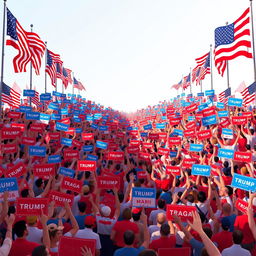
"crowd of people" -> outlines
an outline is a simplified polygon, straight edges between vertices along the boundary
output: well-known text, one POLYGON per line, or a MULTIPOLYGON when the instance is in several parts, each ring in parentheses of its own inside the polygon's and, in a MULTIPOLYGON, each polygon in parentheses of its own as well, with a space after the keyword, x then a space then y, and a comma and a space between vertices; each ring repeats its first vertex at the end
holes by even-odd
POLYGON ((191 255, 195 256, 206 255, 216 256, 221 255, 256 255, 256 230, 255 223, 256 191, 248 191, 231 186, 234 174, 255 178, 256 172, 256 104, 252 106, 218 108, 215 103, 199 112, 198 106, 201 102, 196 103, 196 109, 182 107, 179 102, 165 103, 139 111, 131 116, 126 116, 109 108, 105 108, 89 101, 79 101, 75 103, 67 103, 61 102, 56 110, 44 105, 39 108, 33 107, 33 112, 44 114, 44 118, 32 118, 20 109, 3 109, 1 119, 1 147, 0 190, 1 194, 0 237, 0 256, 21 256, 73 255, 90 256, 138 256, 191 255), (48 198, 47 211, 41 210, 40 214, 19 214, 21 198, 28 200, 48 198), (148 188, 155 189, 154 207, 145 207, 144 202, 134 207, 133 192, 135 188, 148 188), (167 208, 171 205, 194 207, 190 219, 185 219, 178 214, 170 215, 167 208), (217 153, 222 148, 246 153, 250 160, 244 161, 222 157, 217 153), (11 177, 16 178, 18 186, 18 194, 14 198, 12 192, 2 185, 1 181, 11 177), (210 175, 194 175, 192 170, 194 164, 210 166, 210 175), (95 161, 96 166, 95 170, 83 170, 80 165, 84 160, 95 161), (72 200, 59 203, 51 196, 53 192, 68 196, 72 200), (30 146, 45 148, 45 155, 32 155, 30 146), (209 116, 207 112, 216 117, 216 122, 208 125, 202 122, 202 118, 209 116), (52 174, 42 174, 37 169, 44 166, 49 168, 50 164, 54 168, 52 174), (98 181, 103 178, 119 182, 105 187, 98 181), (111 158, 109 152, 121 152, 121 158, 111 158), (63 186, 64 180, 76 185, 73 189, 63 186), (220 117, 218 112, 228 110, 228 116, 220 117), (201 150, 192 150, 191 145, 202 145, 201 150), (234 117, 246 117, 238 123, 234 121, 234 117), (233 130, 232 134, 223 134, 223 129, 233 130), (61 130, 59 123, 65 124, 68 130, 61 130), (59 161, 51 162, 52 156, 60 157, 59 161), (205 131, 209 136, 200 136, 205 131), (51 116, 50 121, 46 120, 47 115, 51 116), (59 112, 66 108, 67 113, 59 112), (244 206, 239 209, 238 202, 244 206))

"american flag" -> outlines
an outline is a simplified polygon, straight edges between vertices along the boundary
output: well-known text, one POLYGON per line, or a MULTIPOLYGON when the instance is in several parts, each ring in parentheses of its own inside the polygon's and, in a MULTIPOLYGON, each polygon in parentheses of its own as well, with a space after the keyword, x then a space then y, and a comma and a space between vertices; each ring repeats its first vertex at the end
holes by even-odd
POLYGON ((79 90, 85 90, 85 89, 82 83, 79 81, 74 77, 73 80, 74 88, 77 88, 79 90))
POLYGON ((14 106, 16 107, 20 105, 20 96, 21 94, 14 89, 16 88, 12 88, 7 85, 4 83, 3 82, 2 93, 2 102, 7 104, 12 107, 14 106))
POLYGON ((47 49, 46 52, 47 61, 46 68, 46 73, 50 76, 51 82, 54 87, 56 87, 56 80, 57 76, 56 71, 56 63, 60 63, 62 65, 63 62, 61 61, 60 56, 59 54, 56 54, 51 51, 47 49))
MULTIPOLYGON (((205 65, 210 54, 210 52, 207 53, 200 57, 195 59, 195 60, 197 64, 197 65, 192 71, 192 82, 194 82, 198 77, 200 73, 198 73, 198 70, 205 65)), ((208 72, 210 72, 210 68, 209 68, 208 72)), ((210 67, 210 63, 209 62, 209 67, 210 67)))
POLYGON ((17 107, 19 107, 21 101, 21 97, 22 91, 19 86, 15 83, 14 83, 11 89, 11 96, 12 102, 12 106, 17 107))
POLYGON ((38 108, 40 105, 39 98, 39 94, 36 90, 36 88, 34 88, 35 92, 35 96, 33 97, 31 97, 31 102, 37 106, 38 108))
POLYGON ((36 33, 30 32, 26 32, 21 26, 17 20, 7 8, 7 34, 10 38, 6 40, 6 44, 12 46, 20 52, 14 57, 13 61, 14 69, 15 73, 22 72, 26 72, 26 66, 30 60, 32 61, 32 65, 35 70, 36 74, 39 75, 39 71, 41 66, 41 60, 43 56, 46 47, 44 43, 36 33))
POLYGON ((246 85, 244 81, 242 82, 241 83, 237 88, 235 91, 236 92, 242 92, 246 87, 246 85))
POLYGON ((249 86, 241 92, 243 100, 244 105, 245 104, 249 104, 253 102, 254 102, 255 105, 256 103, 256 82, 255 82, 249 86))
POLYGON ((183 79, 182 86, 183 89, 187 89, 190 85, 191 84, 190 79, 190 72, 189 75, 184 77, 183 79))
POLYGON ((196 75, 196 84, 197 86, 200 82, 200 76, 201 68, 200 66, 197 70, 196 75))
POLYGON ((210 51, 207 57, 203 66, 201 67, 198 79, 202 80, 204 79, 206 74, 210 74, 211 73, 210 64, 210 51))
POLYGON ((181 87, 182 83, 182 80, 177 84, 172 85, 171 89, 172 88, 173 88, 177 90, 181 87))
POLYGON ((215 46, 214 55, 215 65, 219 73, 223 76, 226 68, 227 63, 226 61, 234 59, 239 56, 244 56, 248 58, 252 58, 252 53, 249 52, 249 48, 251 48, 250 27, 250 8, 247 8, 243 14, 233 23, 229 25, 216 28, 215 31, 215 46))
POLYGON ((68 83, 72 84, 72 80, 71 75, 72 71, 69 69, 63 67, 62 71, 63 77, 63 83, 65 87, 66 90, 68 86, 68 83))
POLYGON ((61 78, 59 79, 63 80, 63 76, 61 64, 58 62, 56 64, 56 74, 57 78, 61 78))
POLYGON ((219 101, 226 104, 228 100, 228 97, 231 96, 231 88, 227 88, 227 89, 218 95, 219 101))

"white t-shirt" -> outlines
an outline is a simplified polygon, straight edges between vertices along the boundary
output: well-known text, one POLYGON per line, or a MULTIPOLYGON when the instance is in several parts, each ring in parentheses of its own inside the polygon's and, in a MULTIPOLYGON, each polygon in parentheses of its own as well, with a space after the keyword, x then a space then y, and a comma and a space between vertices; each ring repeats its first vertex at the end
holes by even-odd
POLYGON ((27 240, 31 242, 36 242, 34 243, 42 244, 42 242, 43 230, 39 229, 36 227, 34 227, 28 226, 28 233, 27 240))
POLYGON ((110 235, 113 227, 117 220, 114 216, 113 218, 104 217, 99 214, 96 215, 97 229, 97 233, 99 234, 106 235, 110 235))

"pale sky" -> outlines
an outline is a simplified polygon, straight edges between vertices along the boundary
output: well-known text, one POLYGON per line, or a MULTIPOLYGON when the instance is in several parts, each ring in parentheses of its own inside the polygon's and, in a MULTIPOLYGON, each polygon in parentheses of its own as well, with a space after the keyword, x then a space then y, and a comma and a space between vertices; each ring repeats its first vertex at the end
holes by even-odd
MULTIPOLYGON (((42 40, 47 41, 47 45, 50 50, 61 55, 65 67, 72 69, 75 75, 85 86, 87 91, 80 94, 86 98, 118 110, 130 112, 172 98, 178 94, 171 86, 181 80, 182 75, 186 76, 195 65, 194 59, 203 55, 209 50, 210 44, 214 44, 214 29, 225 24, 234 22, 250 4, 249 0, 140 0, 76 0, 72 1, 62 0, 7 0, 7 6, 26 31, 30 29, 30 24, 34 24, 34 32, 38 33, 42 40)), ((244 80, 247 86, 253 82, 253 60, 240 57, 235 60, 229 62, 230 76, 230 83, 233 91, 244 80)), ((12 60, 16 54, 16 50, 8 45, 5 49, 5 63, 4 82, 11 86, 15 81, 23 90, 29 83, 29 72, 22 74, 14 74, 12 60)), ((226 75, 222 78, 213 67, 214 89, 218 93, 227 88, 226 75)), ((44 64, 41 68, 41 76, 37 76, 33 72, 33 83, 39 92, 44 92, 44 64)), ((204 90, 210 89, 210 74, 203 82, 204 90)), ((0 24, 2 28, 3 7, 0 6, 0 24)), ((48 92, 54 90, 48 77, 48 92)), ((194 85, 192 88, 193 92, 199 92, 199 88, 194 85)), ((61 91, 61 82, 58 78, 58 91, 61 91)), ((254 14, 256 18, 256 1, 254 1, 254 14)), ((70 84, 66 92, 72 92, 70 84)))

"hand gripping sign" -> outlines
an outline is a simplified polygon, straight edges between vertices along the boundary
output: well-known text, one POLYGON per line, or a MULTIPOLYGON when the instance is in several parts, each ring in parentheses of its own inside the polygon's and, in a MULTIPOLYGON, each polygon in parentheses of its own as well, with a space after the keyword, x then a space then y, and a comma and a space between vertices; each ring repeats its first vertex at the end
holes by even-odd
POLYGON ((132 190, 132 206, 135 207, 136 207, 155 208, 156 204, 156 190, 152 188, 140 188, 134 187, 132 190))

